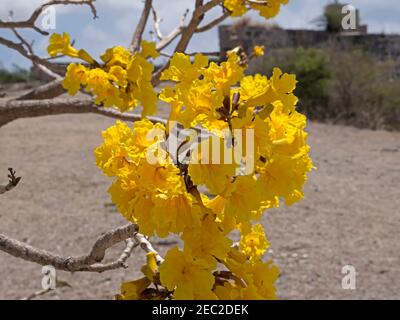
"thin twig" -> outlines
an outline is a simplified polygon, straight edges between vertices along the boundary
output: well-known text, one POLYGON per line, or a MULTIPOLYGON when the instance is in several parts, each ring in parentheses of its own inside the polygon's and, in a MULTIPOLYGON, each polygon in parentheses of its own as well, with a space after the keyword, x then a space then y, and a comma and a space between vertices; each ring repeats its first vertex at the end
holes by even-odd
POLYGON ((96 9, 94 5, 94 0, 51 0, 37 7, 28 19, 23 21, 4 21, 0 20, 0 28, 27 28, 32 29, 44 35, 48 35, 49 33, 43 30, 36 26, 36 22, 39 17, 44 11, 47 8, 54 5, 88 5, 92 12, 94 18, 97 18, 97 14, 96 9))
POLYGON ((159 42, 158 42, 156 46, 157 50, 162 50, 165 48, 175 40, 183 31, 186 28, 185 23, 186 18, 189 13, 189 9, 186 9, 184 13, 181 17, 179 25, 174 29, 166 36, 159 42))
POLYGON ((53 289, 49 287, 50 288, 43 289, 35 292, 31 294, 26 297, 21 299, 22 300, 31 300, 38 297, 46 294, 54 290, 55 289, 53 289))
POLYGON ((224 21, 225 20, 230 16, 230 12, 226 11, 222 14, 222 15, 215 19, 203 26, 196 29, 195 33, 200 33, 205 32, 212 29, 213 28, 224 21))
POLYGON ((8 173, 9 182, 8 184, 4 186, 0 186, 0 194, 6 193, 6 192, 10 191, 16 187, 22 178, 16 176, 16 171, 11 168, 8 168, 9 174, 8 173))
POLYGON ((159 40, 162 40, 164 37, 162 33, 160 28, 160 24, 162 20, 160 17, 159 19, 156 11, 154 7, 155 6, 151 6, 151 11, 153 16, 154 28, 156 35, 159 40))
POLYGON ((147 238, 143 235, 139 233, 136 233, 133 237, 138 244, 142 249, 148 253, 150 253, 151 252, 156 254, 156 260, 158 264, 161 264, 164 260, 154 248, 147 238))

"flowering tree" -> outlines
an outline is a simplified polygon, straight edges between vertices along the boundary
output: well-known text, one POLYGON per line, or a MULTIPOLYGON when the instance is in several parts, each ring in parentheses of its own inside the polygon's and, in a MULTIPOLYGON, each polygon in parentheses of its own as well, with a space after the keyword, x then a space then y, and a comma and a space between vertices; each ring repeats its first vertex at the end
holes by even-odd
MULTIPOLYGON (((29 43, 18 34, 18 28, 31 28, 43 33, 34 23, 44 7, 55 4, 86 4, 96 13, 93 1, 83 1, 51 1, 38 8, 29 20, 0 22, 0 27, 12 29, 22 43, 15 43, 0 37, 0 43, 18 51, 56 79, 52 82, 36 89, 24 96, 0 106, 1 125, 18 118, 51 114, 92 112, 119 119, 116 124, 103 132, 104 143, 95 150, 96 164, 112 181, 109 191, 113 202, 130 224, 108 232, 97 241, 88 256, 64 258, 23 244, 0 234, 0 249, 18 257, 45 265, 49 264, 61 270, 101 272, 123 267, 133 248, 139 244, 147 253, 147 262, 142 268, 143 277, 122 284, 118 299, 275 299, 275 284, 279 271, 272 261, 263 262, 262 257, 270 245, 259 221, 265 211, 278 205, 283 200, 287 206, 303 199, 302 189, 312 165, 306 140, 306 117, 296 111, 297 99, 293 93, 297 79, 275 67, 270 78, 262 75, 245 75, 248 60, 264 54, 263 47, 256 47, 249 57, 238 48, 226 53, 226 60, 220 63, 210 62, 207 53, 189 54, 185 51, 193 34, 211 29, 230 16, 240 16, 249 10, 254 10, 267 19, 275 16, 288 0, 195 0, 191 18, 188 24, 182 23, 167 36, 162 36, 156 11, 151 0, 146 0, 142 14, 129 48, 117 46, 108 49, 97 59, 86 50, 75 48, 68 34, 51 34, 48 51, 50 57, 67 56, 77 60, 68 66, 65 76, 58 75, 49 61, 35 55, 29 43), (162 258, 149 243, 152 236, 166 237, 176 233, 182 240, 184 246, 171 248, 162 258), (127 242, 127 248, 115 262, 102 263, 106 249, 122 240, 127 242), (178 39, 174 52, 165 65, 155 71, 153 62, 174 39, 178 39), (142 36, 150 14, 154 19, 154 27, 159 39, 157 43, 143 40, 142 36), (169 119, 154 118, 160 100, 170 104, 169 119), (90 94, 90 99, 56 99, 65 89, 71 96, 80 91, 90 94), (208 11, 219 6, 223 13, 216 19, 204 24, 208 11), (235 229, 241 233, 240 243, 233 243, 229 236, 235 229), (141 107, 141 115, 129 111, 141 107), (166 83, 158 90, 161 82, 166 83)), ((2 189, 4 193, 19 183, 14 171, 10 170, 10 183, 2 189)))

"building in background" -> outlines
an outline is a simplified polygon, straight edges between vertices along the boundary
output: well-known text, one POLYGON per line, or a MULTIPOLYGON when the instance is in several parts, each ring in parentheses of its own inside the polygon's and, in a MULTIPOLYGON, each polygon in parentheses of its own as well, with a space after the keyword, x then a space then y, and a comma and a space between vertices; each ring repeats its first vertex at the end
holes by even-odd
POLYGON ((379 60, 384 60, 389 59, 400 60, 400 35, 374 34, 367 33, 368 26, 360 23, 360 15, 358 10, 356 10, 356 28, 351 30, 344 30, 342 27, 342 19, 346 16, 342 12, 342 8, 346 5, 335 2, 326 6, 322 16, 316 20, 317 24, 323 29, 319 30, 295 29, 283 29, 278 26, 274 26, 263 24, 254 24, 249 20, 244 19, 232 25, 223 25, 219 27, 219 36, 221 55, 224 56, 227 51, 238 46, 242 46, 247 53, 250 53, 255 45, 264 45, 267 50, 291 47, 315 48, 322 47, 332 41, 339 44, 344 49, 357 47, 370 52, 379 60))

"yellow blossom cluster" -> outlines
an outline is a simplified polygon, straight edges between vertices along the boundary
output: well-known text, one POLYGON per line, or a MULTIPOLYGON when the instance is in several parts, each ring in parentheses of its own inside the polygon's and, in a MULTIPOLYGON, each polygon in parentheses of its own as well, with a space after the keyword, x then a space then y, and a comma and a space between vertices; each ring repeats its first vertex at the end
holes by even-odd
MULTIPOLYGON (((151 83, 153 65, 147 59, 159 56, 154 43, 143 41, 140 51, 132 53, 122 47, 109 48, 101 57, 102 63, 96 62, 85 50, 77 50, 71 45, 69 35, 53 34, 48 49, 50 56, 64 55, 83 60, 80 64, 70 63, 62 86, 72 95, 83 89, 95 96, 96 103, 106 106, 114 106, 125 112, 141 103, 144 115, 154 113, 158 99, 170 105, 170 114, 166 124, 152 122, 145 117, 131 126, 121 121, 102 132, 103 142, 95 151, 96 164, 113 182, 108 191, 119 212, 128 220, 139 225, 139 232, 147 236, 168 237, 171 233, 179 236, 184 246, 170 248, 163 259, 154 252, 147 253, 147 262, 141 269, 143 276, 137 280, 123 283, 118 299, 276 299, 275 282, 279 275, 278 268, 270 261, 264 262, 263 257, 269 244, 260 220, 266 210, 279 206, 282 200, 288 206, 303 199, 302 188, 313 165, 309 155, 310 148, 307 143, 306 117, 296 111, 297 97, 293 94, 297 83, 295 75, 283 73, 279 68, 274 68, 271 75, 245 75, 248 59, 234 50, 227 53, 227 59, 221 63, 210 62, 206 56, 197 53, 194 57, 178 52, 174 53, 159 79, 166 82, 158 96, 151 83), (181 128, 179 132, 202 133, 186 136, 172 144, 172 127, 181 128), (237 244, 230 238, 236 234, 240 234, 237 244)), ((239 16, 253 8, 266 18, 274 17, 288 0, 224 0, 224 6, 235 16, 239 16)), ((264 48, 257 45, 250 57, 263 56, 264 48)))
POLYGON ((288 4, 289 0, 233 0, 224 0, 224 6, 231 12, 231 16, 236 17, 241 16, 247 12, 248 10, 253 9, 259 12, 260 16, 268 19, 276 16, 280 12, 280 8, 283 3, 283 5, 288 4))
POLYGON ((122 46, 118 46, 108 49, 101 57, 102 63, 96 61, 84 50, 78 50, 73 47, 70 42, 70 36, 65 33, 63 35, 57 34, 52 34, 48 48, 49 55, 53 57, 61 54, 67 56, 83 60, 83 63, 72 63, 68 66, 65 78, 62 84, 64 88, 68 91, 70 95, 75 95, 82 87, 88 92, 95 96, 95 103, 107 107, 114 106, 123 112, 135 108, 140 103, 143 108, 143 115, 153 114, 156 109, 157 95, 151 83, 151 77, 155 66, 147 60, 149 57, 154 58, 158 57, 159 55, 153 42, 142 41, 140 52, 131 53, 122 46))
POLYGON ((174 232, 180 236, 184 244, 182 249, 176 247, 168 251, 163 262, 155 272, 160 276, 150 277, 123 285, 121 298, 149 298, 147 294, 151 290, 152 298, 199 299, 275 299, 274 283, 278 276, 278 269, 270 262, 263 262, 262 257, 269 245, 262 226, 253 222, 259 220, 265 210, 279 205, 279 199, 283 199, 289 205, 303 198, 302 187, 312 166, 305 132, 306 118, 295 110, 297 99, 293 94, 296 84, 295 76, 287 74, 276 68, 270 78, 260 75, 244 76, 245 67, 235 53, 230 52, 226 61, 218 64, 199 54, 191 61, 189 56, 177 52, 172 58, 169 66, 162 74, 161 79, 174 82, 174 86, 166 85, 158 97, 172 106, 169 121, 177 121, 187 128, 203 127, 214 133, 192 148, 187 165, 173 161, 171 150, 166 149, 167 127, 161 124, 154 124, 145 119, 134 123, 132 128, 120 121, 103 132, 104 143, 95 152, 97 164, 106 175, 116 178, 109 191, 113 201, 127 219, 138 224, 141 232, 148 236, 157 235, 162 238, 174 232), (218 163, 203 161, 205 154, 221 153, 230 141, 234 140, 228 150, 233 152, 236 136, 225 135, 237 131, 240 135, 247 130, 254 131, 254 139, 244 141, 244 145, 253 144, 252 154, 242 154, 239 162, 226 162, 223 155, 218 163), (238 245, 234 246, 228 235, 235 230, 239 230, 242 236, 238 245), (240 169, 244 162, 255 161, 252 170, 243 174, 240 169), (213 139, 217 140, 217 149, 210 148, 213 139), (149 154, 155 155, 156 161, 149 161, 149 154), (128 285, 130 294, 124 294, 128 285), (154 282, 158 291, 150 286, 154 282))

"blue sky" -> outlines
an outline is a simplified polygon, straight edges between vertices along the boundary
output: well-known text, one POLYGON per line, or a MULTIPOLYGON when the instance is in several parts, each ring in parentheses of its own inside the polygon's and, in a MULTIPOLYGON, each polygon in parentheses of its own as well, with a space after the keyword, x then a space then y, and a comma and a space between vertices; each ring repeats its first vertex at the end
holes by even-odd
MULTIPOLYGON (((128 46, 135 26, 138 20, 143 4, 142 0, 96 0, 96 6, 98 10, 99 19, 93 20, 89 8, 80 6, 56 6, 56 29, 51 32, 69 32, 74 40, 78 48, 85 48, 94 55, 99 55, 108 47, 115 45, 121 45, 128 46)), ((351 4, 360 10, 362 22, 368 24, 370 32, 400 33, 400 0, 351 0, 351 4)), ((312 21, 321 14, 323 6, 332 1, 326 0, 290 0, 289 4, 283 7, 280 15, 272 21, 286 28, 316 28, 312 21)), ((161 25, 162 31, 166 34, 175 27, 184 11, 193 7, 194 0, 154 0, 159 16, 163 18, 161 25)), ((42 3, 46 0, 1 0, 0 19, 6 19, 10 10, 14 10, 14 20, 25 19, 37 5, 42 3)), ((217 51, 219 46, 216 28, 193 38, 188 51, 217 51)), ((31 65, 28 61, 7 48, 0 46, 0 63, 8 68, 15 64, 25 67, 31 65)), ((22 31, 28 39, 34 40, 35 53, 44 55, 48 39, 31 31, 22 31)), ((0 35, 13 40, 13 35, 7 30, 0 29, 0 35)), ((209 20, 217 16, 221 9, 217 9, 210 13, 209 20)), ((151 39, 149 32, 152 28, 152 22, 149 26, 144 38, 151 39)), ((249 14, 253 19, 263 21, 255 14, 249 14)), ((226 24, 232 22, 227 20, 226 24)))

